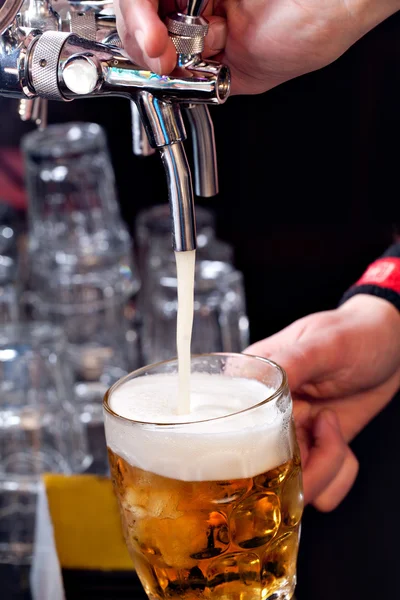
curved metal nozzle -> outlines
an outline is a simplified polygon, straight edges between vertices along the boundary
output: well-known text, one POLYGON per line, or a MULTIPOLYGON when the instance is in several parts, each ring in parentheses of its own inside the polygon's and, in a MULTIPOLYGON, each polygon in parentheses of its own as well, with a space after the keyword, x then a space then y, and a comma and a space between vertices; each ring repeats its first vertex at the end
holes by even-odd
POLYGON ((169 199, 172 218, 173 232, 173 246, 175 251, 187 251, 196 249, 196 233, 194 211, 193 192, 190 171, 185 151, 182 142, 177 143, 160 148, 161 157, 166 173, 169 192, 169 199))
POLYGON ((186 133, 178 104, 160 101, 152 95, 143 91, 137 98, 137 108, 143 123, 146 129, 152 146, 159 149, 166 174, 172 220, 173 240, 174 251, 187 251, 196 249, 196 239, 193 190, 191 174, 183 143, 186 138, 186 133))

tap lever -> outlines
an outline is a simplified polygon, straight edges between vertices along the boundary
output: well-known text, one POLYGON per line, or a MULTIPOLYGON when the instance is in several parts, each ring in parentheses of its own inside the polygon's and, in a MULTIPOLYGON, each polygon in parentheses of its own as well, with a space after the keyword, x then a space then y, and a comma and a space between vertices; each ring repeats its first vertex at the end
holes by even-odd
POLYGON ((193 148, 195 191, 196 195, 202 197, 211 197, 217 195, 219 190, 216 149, 213 123, 211 117, 208 107, 205 105, 186 105, 185 109, 191 128, 193 148))
MULTIPOLYGON (((218 193, 218 183, 216 153, 214 131, 213 125, 208 108, 204 105, 196 105, 188 103, 185 107, 186 112, 191 128, 192 135, 195 172, 195 191, 198 196, 211 197, 218 193)), ((186 14, 180 13, 171 14, 166 21, 167 27, 178 54, 178 66, 190 68, 194 65, 201 69, 202 59, 201 54, 204 49, 205 38, 208 32, 208 21, 200 16, 207 4, 207 0, 188 0, 186 14)))

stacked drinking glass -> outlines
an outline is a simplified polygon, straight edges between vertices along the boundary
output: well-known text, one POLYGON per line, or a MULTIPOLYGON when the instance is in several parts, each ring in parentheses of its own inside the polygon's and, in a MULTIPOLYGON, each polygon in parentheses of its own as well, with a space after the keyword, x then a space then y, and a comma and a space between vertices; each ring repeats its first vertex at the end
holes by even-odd
MULTIPOLYGON (((191 353, 204 353, 212 351, 241 352, 249 343, 249 326, 246 310, 245 291, 242 273, 235 268, 233 248, 227 243, 217 238, 214 214, 203 207, 196 207, 197 248, 196 254, 194 317, 191 353)), ((139 303, 142 321, 141 341, 144 364, 173 358, 176 354, 176 323, 178 306, 177 293, 177 281, 175 259, 171 241, 171 227, 169 209, 167 205, 158 205, 141 212, 138 216, 136 223, 135 239, 138 259, 143 284, 139 294, 139 303)))
POLYGON ((104 133, 100 126, 90 123, 70 123, 50 126, 44 131, 36 131, 25 136, 22 145, 25 160, 28 197, 28 220, 29 224, 28 263, 29 317, 35 320, 45 320, 61 327, 67 339, 67 355, 73 369, 75 402, 82 420, 90 428, 94 458, 98 452, 98 470, 106 469, 103 434, 102 398, 108 387, 126 373, 138 366, 137 336, 132 324, 134 300, 140 285, 133 258, 131 239, 120 214, 116 193, 113 170, 104 133))

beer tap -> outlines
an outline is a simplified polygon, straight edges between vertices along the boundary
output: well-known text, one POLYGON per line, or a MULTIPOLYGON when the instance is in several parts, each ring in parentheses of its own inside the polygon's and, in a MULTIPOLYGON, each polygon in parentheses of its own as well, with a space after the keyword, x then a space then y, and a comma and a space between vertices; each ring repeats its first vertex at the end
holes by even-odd
POLYGON ((189 0, 185 11, 170 14, 165 22, 177 52, 177 66, 169 76, 162 76, 132 62, 123 49, 116 28, 112 2, 105 0, 0 0, 0 94, 21 100, 20 113, 23 119, 33 119, 44 126, 47 100, 69 101, 80 98, 90 98, 106 96, 124 96, 133 104, 133 121, 140 133, 135 143, 137 151, 145 154, 158 149, 166 172, 172 216, 174 250, 179 251, 192 250, 196 247, 192 180, 183 142, 187 139, 182 114, 182 107, 188 116, 193 136, 196 190, 199 195, 214 195, 217 191, 215 148, 212 124, 207 105, 224 103, 230 92, 230 77, 228 68, 221 63, 201 58, 208 24, 201 14, 208 0, 189 0))
MULTIPOLYGON (((218 183, 215 138, 212 120, 207 105, 189 104, 184 106, 191 129, 193 149, 196 195, 204 197, 212 197, 218 193, 218 183)), ((208 31, 208 22, 201 16, 207 5, 209 0, 188 0, 185 14, 179 13, 167 19, 167 26, 178 53, 178 64, 183 67, 195 63, 201 63, 201 54, 204 48, 204 41, 208 31)))

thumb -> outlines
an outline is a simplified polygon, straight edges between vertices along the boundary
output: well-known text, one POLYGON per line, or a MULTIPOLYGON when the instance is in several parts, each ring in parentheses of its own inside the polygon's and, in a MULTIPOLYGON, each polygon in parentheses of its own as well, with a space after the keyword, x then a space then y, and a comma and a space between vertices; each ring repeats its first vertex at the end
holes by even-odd
POLYGON ((293 391, 298 390, 301 386, 315 378, 320 374, 320 368, 316 359, 316 351, 314 343, 306 341, 302 342, 298 342, 295 338, 289 340, 282 332, 254 344, 248 347, 244 352, 258 356, 268 358, 275 362, 285 370, 288 378, 289 386, 293 391))
POLYGON ((167 28, 158 15, 158 0, 114 0, 114 5, 118 29, 124 48, 132 60, 159 73, 169 72, 176 66, 176 50, 168 35, 167 28))

